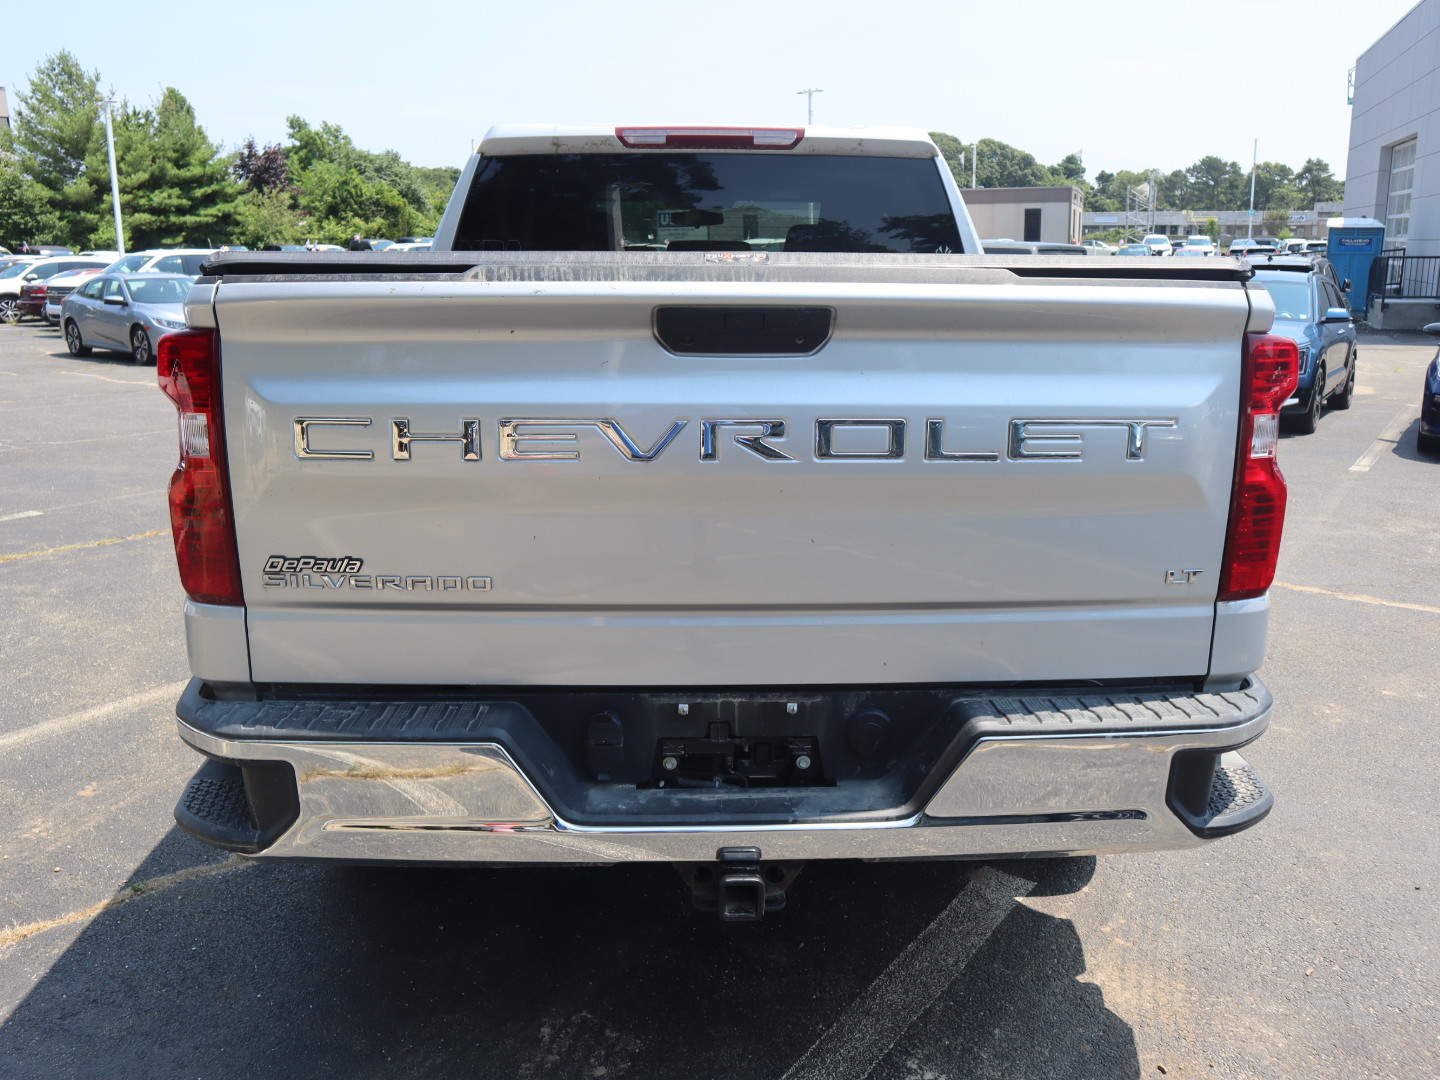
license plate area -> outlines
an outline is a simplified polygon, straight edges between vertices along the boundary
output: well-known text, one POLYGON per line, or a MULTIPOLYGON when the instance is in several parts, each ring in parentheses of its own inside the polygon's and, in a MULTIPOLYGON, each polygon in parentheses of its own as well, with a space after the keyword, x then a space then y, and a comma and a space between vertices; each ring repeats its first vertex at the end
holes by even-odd
POLYGON ((650 784, 640 785, 672 789, 706 787, 712 788, 793 787, 822 786, 835 783, 825 778, 821 763, 818 738, 810 735, 747 735, 736 732, 728 722, 718 721, 706 725, 703 736, 659 739, 650 784))

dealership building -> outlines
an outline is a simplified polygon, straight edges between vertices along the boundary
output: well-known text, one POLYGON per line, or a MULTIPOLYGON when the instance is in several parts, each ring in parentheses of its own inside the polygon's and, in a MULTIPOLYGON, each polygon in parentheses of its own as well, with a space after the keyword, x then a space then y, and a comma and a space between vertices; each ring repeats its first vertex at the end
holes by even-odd
POLYGON ((1346 218, 1373 218, 1386 225, 1385 247, 1412 256, 1440 256, 1440 0, 1422 0, 1358 59, 1355 70, 1344 213, 1346 218))

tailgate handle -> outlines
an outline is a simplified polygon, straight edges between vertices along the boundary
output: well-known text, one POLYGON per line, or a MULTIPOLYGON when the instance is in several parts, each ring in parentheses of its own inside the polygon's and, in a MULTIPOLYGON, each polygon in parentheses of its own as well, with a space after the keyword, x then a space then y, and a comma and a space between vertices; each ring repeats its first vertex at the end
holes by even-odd
POLYGON ((668 352, 680 355, 808 355, 818 352, 828 341, 833 330, 834 310, 821 307, 714 307, 666 306, 656 308, 654 314, 654 333, 657 340, 668 352))

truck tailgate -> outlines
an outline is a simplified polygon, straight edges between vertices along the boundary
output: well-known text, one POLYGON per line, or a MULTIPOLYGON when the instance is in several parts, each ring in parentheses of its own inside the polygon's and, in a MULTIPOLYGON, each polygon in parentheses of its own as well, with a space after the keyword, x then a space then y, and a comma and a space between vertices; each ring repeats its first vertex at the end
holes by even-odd
POLYGON ((1237 437, 1241 343, 1251 310, 1240 282, 1031 279, 959 270, 942 283, 597 280, 562 282, 365 277, 347 280, 222 280, 210 295, 220 336, 226 434, 253 678, 261 682, 547 686, 746 686, 950 683, 1203 676, 1208 665, 1237 437), (741 327, 817 308, 834 320, 828 341, 814 352, 701 355, 665 349, 655 335, 657 308, 720 308, 741 327))

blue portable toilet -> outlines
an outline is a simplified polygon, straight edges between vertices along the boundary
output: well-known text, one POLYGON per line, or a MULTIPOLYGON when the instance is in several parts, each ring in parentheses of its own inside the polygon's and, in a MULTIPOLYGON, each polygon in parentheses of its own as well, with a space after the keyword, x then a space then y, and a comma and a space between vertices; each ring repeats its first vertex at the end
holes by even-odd
POLYGON ((1329 229, 1327 257, 1334 266, 1342 282, 1349 280, 1348 296, 1351 310, 1356 317, 1364 318, 1368 313, 1370 273, 1374 260, 1382 253, 1385 229, 1382 223, 1372 218, 1333 218, 1329 229))

